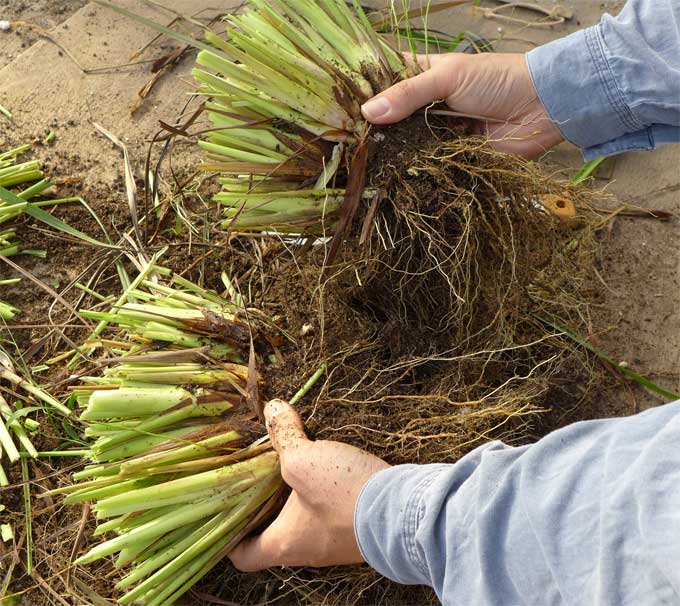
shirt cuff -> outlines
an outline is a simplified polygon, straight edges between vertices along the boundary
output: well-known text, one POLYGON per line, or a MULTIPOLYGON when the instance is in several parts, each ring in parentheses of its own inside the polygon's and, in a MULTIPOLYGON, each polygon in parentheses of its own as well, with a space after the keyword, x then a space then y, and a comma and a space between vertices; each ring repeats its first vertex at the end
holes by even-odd
POLYGON ((660 145, 680 143, 680 127, 667 125, 657 125, 655 124, 643 130, 624 135, 614 140, 582 150, 585 161, 589 161, 601 157, 612 156, 627 151, 645 151, 655 149, 660 145))
POLYGON ((422 506, 428 488, 449 465, 399 465, 380 471, 370 478, 360 493, 355 510, 354 526, 356 538, 361 552, 367 563, 385 577, 402 584, 431 585, 432 581, 424 557, 416 541, 416 535, 422 515, 422 506))
POLYGON ((618 151, 634 148, 640 149, 640 137, 645 135, 645 126, 635 117, 625 101, 606 56, 606 50, 599 24, 534 49, 527 54, 528 67, 539 97, 551 119, 561 131, 565 139, 583 149, 595 148, 630 133, 638 134, 634 141, 629 141, 632 147, 623 146, 618 151))

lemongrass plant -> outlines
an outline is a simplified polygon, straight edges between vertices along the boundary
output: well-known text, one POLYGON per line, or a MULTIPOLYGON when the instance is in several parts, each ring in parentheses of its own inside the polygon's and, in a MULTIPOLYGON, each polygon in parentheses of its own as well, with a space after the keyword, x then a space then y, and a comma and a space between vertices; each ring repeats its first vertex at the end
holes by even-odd
POLYGON ((0 486, 8 486, 8 478, 2 466, 3 457, 13 464, 20 460, 20 448, 28 457, 37 458, 39 454, 33 445, 29 436, 30 431, 35 431, 39 426, 37 422, 26 417, 37 409, 37 406, 25 406, 24 402, 20 400, 18 394, 23 394, 23 399, 46 405, 62 414, 68 416, 71 410, 38 386, 28 374, 23 375, 14 368, 11 358, 0 348, 0 486), (12 395, 13 399, 9 403, 3 394, 6 388, 6 393, 12 395))
POLYGON ((351 8, 345 0, 245 0, 245 11, 225 17, 227 34, 204 31, 204 41, 192 38, 132 12, 108 0, 94 1, 200 50, 193 73, 211 125, 199 144, 207 153, 207 161, 199 166, 206 171, 221 173, 222 192, 215 199, 226 208, 222 228, 239 232, 267 232, 323 234, 337 224, 329 261, 353 217, 363 196, 370 197, 372 193, 364 191, 368 152, 366 142, 368 127, 359 109, 365 101, 400 80, 415 74, 418 66, 410 63, 380 34, 376 32, 358 0, 352 0, 351 8))
POLYGON ((250 350, 250 328, 240 320, 244 311, 236 294, 230 301, 170 273, 155 266, 152 273, 164 275, 165 284, 146 278, 128 293, 128 302, 107 312, 82 312, 82 316, 117 326, 124 332, 113 341, 112 358, 104 361, 105 371, 84 377, 71 396, 80 409, 86 436, 93 440, 89 454, 90 464, 74 475, 74 485, 54 490, 52 494, 67 493, 66 503, 92 501, 99 523, 94 535, 116 534, 95 546, 75 562, 84 564, 117 554, 115 566, 126 571, 116 585, 124 593, 117 599, 120 604, 134 603, 149 606, 170 606, 223 558, 250 529, 259 522, 278 501, 282 487, 277 457, 248 406, 250 392, 259 380, 252 366, 244 365, 250 350))
POLYGON ((366 159, 363 141, 366 127, 359 108, 363 102, 411 73, 402 56, 375 32, 359 3, 353 0, 354 12, 344 0, 275 0, 248 0, 249 8, 241 14, 227 17, 227 40, 212 32, 206 32, 207 49, 203 44, 193 74, 199 85, 198 92, 208 98, 205 105, 212 126, 199 144, 207 152, 208 160, 201 168, 222 173, 222 191, 214 199, 226 207, 223 227, 239 231, 320 232, 325 219, 336 220, 343 205, 355 206, 362 193, 366 159), (327 185, 336 180, 346 186, 329 189, 327 185), (345 155, 353 151, 351 164, 345 155))
MULTIPOLYGON (((15 220, 25 211, 29 201, 43 193, 52 186, 51 180, 44 178, 38 160, 20 161, 20 157, 32 147, 28 144, 0 153, 0 187, 16 190, 19 189, 17 195, 21 202, 8 202, 0 198, 0 256, 9 257, 22 253, 43 256, 44 252, 23 249, 16 237, 16 227, 12 227, 9 222, 15 220), (30 187, 24 187, 27 183, 31 183, 30 187)), ((13 319, 20 310, 0 300, 0 320, 8 321, 13 319)), ((19 279, 2 279, 0 283, 0 295, 3 287, 16 284, 19 279)))

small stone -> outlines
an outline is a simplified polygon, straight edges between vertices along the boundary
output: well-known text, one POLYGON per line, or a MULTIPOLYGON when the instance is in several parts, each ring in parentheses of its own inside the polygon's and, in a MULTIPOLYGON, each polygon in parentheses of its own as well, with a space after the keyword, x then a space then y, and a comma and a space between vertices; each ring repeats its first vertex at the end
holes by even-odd
POLYGON ((310 336, 314 334, 314 328, 312 324, 308 323, 307 323, 302 326, 302 327, 300 331, 300 336, 303 337, 310 336))
POLYGON ((11 22, 6 20, 0 20, 0 32, 6 32, 11 30, 11 22))

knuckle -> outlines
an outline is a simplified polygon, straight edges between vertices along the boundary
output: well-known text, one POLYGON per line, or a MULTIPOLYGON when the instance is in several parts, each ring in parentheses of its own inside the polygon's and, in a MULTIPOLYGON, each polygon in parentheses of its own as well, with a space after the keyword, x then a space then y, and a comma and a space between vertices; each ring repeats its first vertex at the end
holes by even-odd
POLYGON ((278 566, 285 566, 289 564, 292 551, 292 546, 289 540, 284 538, 273 541, 269 548, 271 561, 275 563, 278 566))
POLYGON ((398 83, 393 87, 393 91, 397 97, 402 97, 409 98, 414 92, 414 84, 412 79, 407 79, 398 83))

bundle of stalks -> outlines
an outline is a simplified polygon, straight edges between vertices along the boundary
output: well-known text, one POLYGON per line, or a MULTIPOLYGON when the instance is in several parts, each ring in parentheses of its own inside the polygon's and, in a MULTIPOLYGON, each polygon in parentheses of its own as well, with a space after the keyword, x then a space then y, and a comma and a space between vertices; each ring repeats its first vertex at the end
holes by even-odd
MULTIPOLYGON (((20 449, 30 458, 38 458, 38 453, 31 441, 29 434, 38 429, 40 423, 26 416, 39 408, 38 406, 27 406, 27 401, 32 400, 38 404, 44 404, 64 415, 69 415, 71 411, 48 393, 39 387, 28 375, 24 376, 16 371, 9 356, 0 349, 0 462, 5 456, 11 464, 16 463, 21 458, 20 449), (9 403, 3 393, 7 387, 7 394, 12 394, 15 398, 9 403), (19 398, 19 394, 23 395, 23 400, 19 398)), ((6 487, 9 483, 6 473, 0 463, 0 485, 6 487)))
POLYGON ((226 39, 210 30, 204 31, 204 41, 199 41, 152 22, 106 0, 96 1, 200 50, 193 75, 198 85, 197 94, 206 98, 204 105, 210 124, 199 144, 207 153, 207 160, 199 167, 206 171, 221 173, 222 190, 214 199, 225 207, 223 228, 238 232, 263 232, 323 234, 337 222, 336 243, 351 223, 363 196, 373 197, 364 189, 368 156, 367 137, 370 127, 361 114, 361 104, 397 82, 419 72, 416 62, 409 62, 376 30, 358 0, 274 0, 246 0, 243 13, 226 16, 226 39))
POLYGON ((199 144, 209 155, 203 169, 221 171, 222 191, 214 199, 226 207, 224 227, 238 231, 319 232, 337 220, 342 208, 355 208, 361 198, 366 164, 365 136, 368 128, 360 112, 360 104, 411 73, 402 56, 374 31, 360 4, 353 0, 354 13, 343 0, 319 2, 312 0, 248 0, 249 8, 242 15, 226 17, 228 41, 209 31, 205 35, 212 48, 202 45, 193 73, 201 94, 209 98, 205 104, 212 127, 199 144))
POLYGON ((241 364, 250 347, 250 328, 238 319, 243 311, 238 302, 231 302, 176 276, 166 285, 145 279, 129 293, 130 301, 108 312, 83 312, 82 316, 118 325, 125 334, 108 343, 116 357, 103 362, 107 369, 97 375, 83 377, 82 384, 74 390, 73 399, 82 410, 81 419, 88 425, 85 434, 93 440, 89 456, 92 463, 74 475, 75 484, 52 492, 68 494, 66 503, 93 502, 99 523, 94 536, 112 532, 118 535, 97 545, 75 562, 83 565, 117 553, 116 567, 127 570, 116 586, 125 592, 117 603, 170 606, 209 571, 276 506, 282 489, 277 457, 248 405, 259 386, 252 357, 248 366, 241 364))
MULTIPOLYGON (((21 155, 30 150, 31 146, 28 144, 0 153, 0 187, 15 190, 22 203, 11 203, 4 200, 0 197, 0 256, 10 257, 21 253, 39 256, 44 256, 44 251, 24 250, 16 238, 16 228, 8 224, 21 216, 25 210, 29 201, 39 196, 48 190, 52 185, 51 180, 44 178, 38 160, 20 161, 21 155), (32 183, 29 187, 23 188, 27 183, 32 183)), ((15 307, 0 300, 0 319, 7 321, 13 319, 19 310, 15 307)), ((17 284, 21 279, 0 279, 0 292, 3 287, 17 284)))

